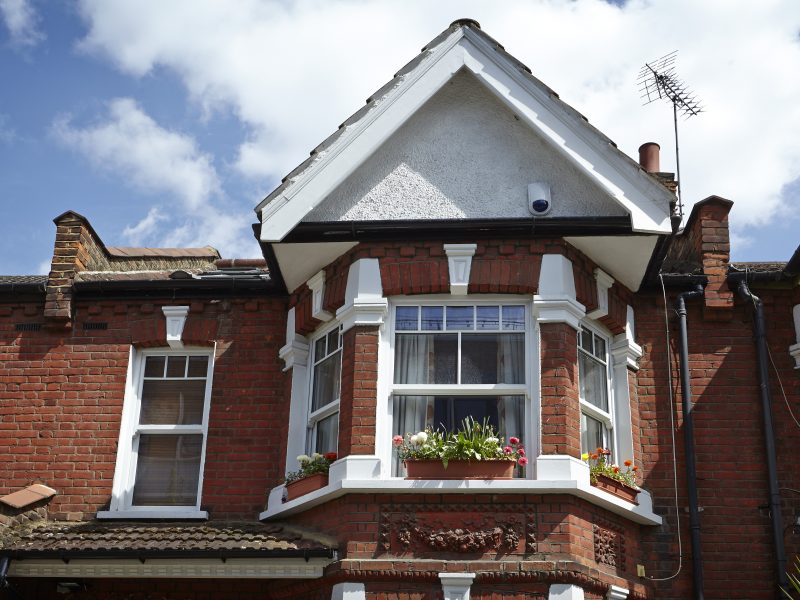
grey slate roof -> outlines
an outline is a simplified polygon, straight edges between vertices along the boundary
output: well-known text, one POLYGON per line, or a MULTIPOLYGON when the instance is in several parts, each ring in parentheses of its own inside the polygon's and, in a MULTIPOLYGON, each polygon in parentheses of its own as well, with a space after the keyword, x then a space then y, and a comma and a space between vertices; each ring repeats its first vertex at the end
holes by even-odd
POLYGON ((45 284, 47 280, 47 275, 0 275, 0 285, 21 284, 45 284))

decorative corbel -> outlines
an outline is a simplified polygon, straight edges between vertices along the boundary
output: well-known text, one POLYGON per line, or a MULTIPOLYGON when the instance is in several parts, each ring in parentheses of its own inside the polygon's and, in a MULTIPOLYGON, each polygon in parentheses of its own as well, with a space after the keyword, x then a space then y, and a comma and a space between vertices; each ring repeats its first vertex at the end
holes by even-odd
POLYGON ((184 347, 182 339, 182 335, 190 306, 163 306, 162 311, 166 319, 166 341, 169 346, 174 349, 180 349, 184 347))

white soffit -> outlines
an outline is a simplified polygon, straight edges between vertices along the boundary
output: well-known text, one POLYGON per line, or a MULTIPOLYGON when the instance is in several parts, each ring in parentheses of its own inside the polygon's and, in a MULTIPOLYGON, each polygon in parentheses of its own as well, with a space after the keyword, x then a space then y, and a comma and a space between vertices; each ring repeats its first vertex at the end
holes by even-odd
POLYGON ((481 32, 463 26, 456 29, 436 46, 429 48, 417 65, 397 80, 396 84, 385 87, 360 118, 350 124, 304 168, 300 169, 276 195, 258 206, 262 222, 261 241, 279 242, 315 207, 370 156, 385 141, 462 68, 466 68, 526 122, 603 189, 630 214, 634 231, 657 233, 670 233, 669 204, 672 195, 628 157, 614 147, 609 140, 585 121, 579 114, 559 100, 555 94, 540 82, 523 71, 521 65, 494 46, 490 39, 481 32))
POLYGON ((585 254, 607 273, 634 292, 638 290, 649 263, 657 240, 657 236, 610 236, 564 237, 566 241, 585 254))
POLYGON ((317 273, 324 267, 347 251, 356 246, 358 242, 328 242, 326 243, 297 243, 273 244, 273 249, 287 288, 290 293, 317 273))

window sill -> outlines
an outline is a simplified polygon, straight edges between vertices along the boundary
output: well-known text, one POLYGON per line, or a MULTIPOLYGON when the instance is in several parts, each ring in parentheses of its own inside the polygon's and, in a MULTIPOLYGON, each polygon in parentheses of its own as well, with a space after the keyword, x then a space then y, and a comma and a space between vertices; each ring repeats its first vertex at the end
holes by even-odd
POLYGON ((209 516, 207 511, 189 509, 183 510, 119 510, 97 511, 96 518, 102 520, 150 520, 154 519, 173 520, 207 520, 209 516))
POLYGON ((651 495, 642 489, 638 497, 638 506, 590 485, 588 466, 581 461, 567 457, 540 457, 537 461, 537 472, 542 479, 476 480, 409 480, 401 478, 391 478, 381 479, 370 474, 380 473, 380 460, 376 457, 359 456, 340 459, 331 468, 329 485, 287 502, 283 502, 284 485, 278 486, 271 491, 267 509, 258 516, 262 520, 283 517, 299 513, 344 495, 359 493, 382 494, 540 494, 544 495, 565 494, 575 496, 639 524, 648 525, 661 525, 662 518, 653 512, 651 495), (369 459, 376 465, 373 469, 364 469, 369 459), (356 463, 356 468, 347 465, 348 461, 356 463))

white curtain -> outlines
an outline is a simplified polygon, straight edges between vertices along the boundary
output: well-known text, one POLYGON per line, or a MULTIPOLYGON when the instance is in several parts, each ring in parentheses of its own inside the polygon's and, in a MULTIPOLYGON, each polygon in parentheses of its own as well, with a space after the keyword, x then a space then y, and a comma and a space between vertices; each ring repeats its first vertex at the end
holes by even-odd
MULTIPOLYGON (((397 384, 428 384, 433 378, 433 336, 428 334, 398 334, 396 338, 394 380, 397 384)), ((393 435, 400 435, 404 437, 406 433, 417 433, 425 428, 433 414, 433 398, 428 396, 394 396, 393 401, 393 435)), ((394 462, 394 474, 401 475, 402 464, 395 455, 394 462)))

